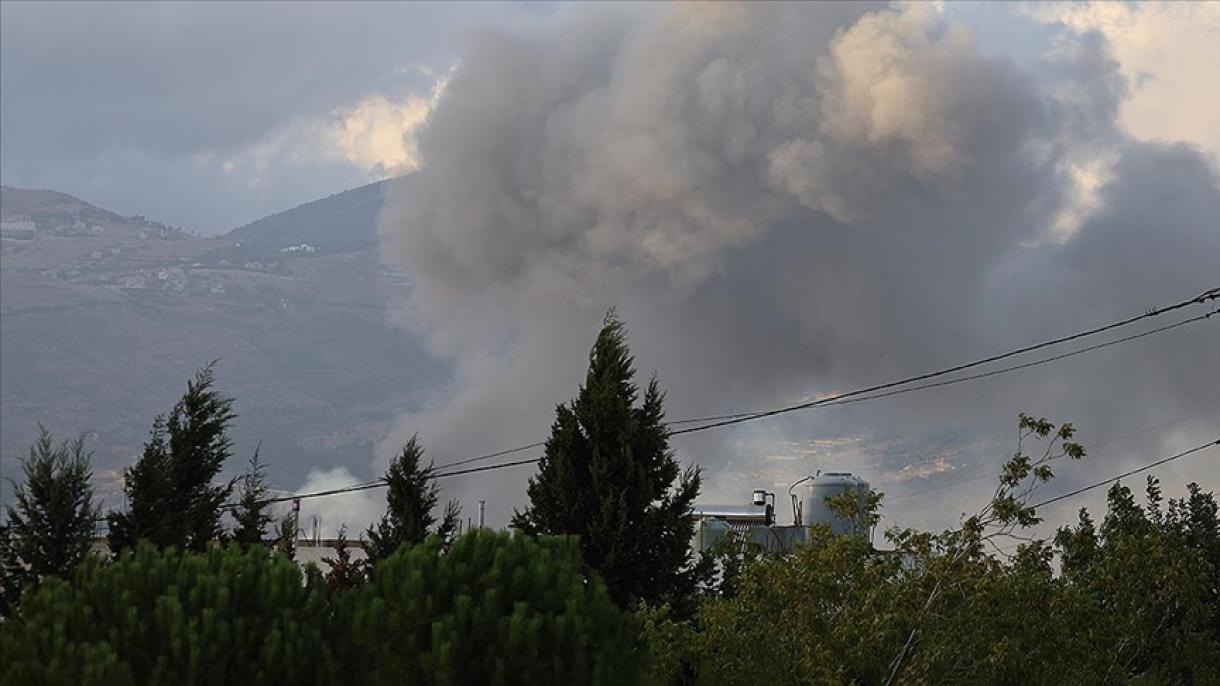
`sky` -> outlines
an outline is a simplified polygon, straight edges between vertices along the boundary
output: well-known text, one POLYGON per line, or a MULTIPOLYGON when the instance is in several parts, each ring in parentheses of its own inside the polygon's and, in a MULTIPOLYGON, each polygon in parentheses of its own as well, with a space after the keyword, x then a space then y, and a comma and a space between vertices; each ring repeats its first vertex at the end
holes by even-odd
POLYGON ((219 233, 304 202, 412 169, 418 162, 411 144, 402 139, 423 122, 469 34, 485 24, 507 26, 546 10, 528 5, 393 3, 106 3, 88 2, 32 3, 6 1, 0 7, 0 77, 5 95, 0 105, 0 174, 7 185, 59 189, 119 213, 138 214, 205 234, 219 233))
MULTIPOLYGON (((5 184, 60 189, 105 207, 212 234, 344 188, 414 172, 391 188, 381 223, 384 258, 407 272, 415 290, 386 315, 453 367, 456 381, 398 421, 368 465, 317 470, 303 489, 361 481, 416 430, 436 455, 470 455, 541 439, 555 405, 573 394, 599 321, 612 305, 624 316, 641 373, 659 373, 673 418, 773 406, 924 371, 1122 318, 1217 285, 1220 134, 1220 4, 1029 3, 605 5, 451 4, 0 4, 0 174, 5 184)), ((952 482, 1011 453, 1017 411, 1074 421, 1106 453, 1063 477, 1075 485, 1203 441, 1220 425, 1220 349, 1213 320, 1191 330, 996 382, 792 418, 680 442, 679 458, 705 465, 707 496, 726 502, 816 465, 858 471, 902 498, 930 476, 952 482)), ((975 496, 951 490, 895 501, 892 521, 946 526, 975 496)), ((462 501, 524 491, 525 472, 447 484, 462 501)), ((1215 455, 1165 470, 1166 481, 1220 488, 1215 455)), ((379 506, 374 495, 317 503, 327 520, 370 518, 379 506)), ((491 521, 504 521, 521 498, 502 496, 488 503, 491 521)))

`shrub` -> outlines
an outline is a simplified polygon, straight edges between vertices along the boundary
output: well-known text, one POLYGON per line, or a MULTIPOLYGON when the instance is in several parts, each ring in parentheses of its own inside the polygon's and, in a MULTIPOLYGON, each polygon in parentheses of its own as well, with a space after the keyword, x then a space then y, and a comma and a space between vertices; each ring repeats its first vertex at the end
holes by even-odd
POLYGON ((422 545, 403 548, 376 566, 371 582, 347 598, 358 598, 352 626, 356 642, 371 649, 361 662, 370 666, 369 683, 480 684, 528 683, 549 684, 636 683, 644 657, 637 644, 638 632, 631 615, 617 609, 600 579, 585 577, 576 540, 568 538, 526 536, 480 530, 458 538, 446 553, 441 538, 433 535, 422 545))
POLYGON ((324 585, 317 573, 305 576, 290 559, 261 549, 213 548, 202 554, 183 554, 171 548, 160 552, 146 543, 107 564, 93 557, 79 567, 71 583, 53 577, 23 597, 19 613, 0 627, 0 656, 5 684, 172 684, 176 686, 218 683, 253 684, 311 684, 337 673, 337 664, 325 633, 329 625, 324 585))

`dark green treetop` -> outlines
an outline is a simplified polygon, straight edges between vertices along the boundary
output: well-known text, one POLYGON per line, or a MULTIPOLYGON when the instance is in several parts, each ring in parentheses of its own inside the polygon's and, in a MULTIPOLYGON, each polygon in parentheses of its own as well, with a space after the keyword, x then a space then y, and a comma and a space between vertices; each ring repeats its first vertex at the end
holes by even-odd
POLYGON ((40 433, 22 464, 25 481, 13 484, 15 504, 6 508, 6 521, 0 546, 0 566, 7 600, 13 601, 20 588, 31 581, 50 576, 65 578, 87 557, 100 510, 94 502, 91 482, 90 455, 85 449, 83 437, 56 445, 50 432, 40 425, 40 433))
POLYGON ((578 535, 584 562, 602 575, 615 601, 625 606, 639 600, 656 603, 683 599, 692 593, 698 578, 688 549, 694 526, 691 511, 701 483, 698 469, 681 469, 668 445, 668 430, 664 422, 663 394, 655 377, 651 379, 641 401, 634 379, 633 359, 628 349, 624 326, 612 310, 607 316, 591 352, 586 380, 571 403, 559 406, 537 475, 529 481, 530 506, 515 516, 513 525, 530 534, 578 535))
POLYGON ((267 528, 274 518, 267 512, 270 506, 267 500, 269 491, 267 486, 264 466, 260 460, 257 448, 250 461, 248 471, 242 476, 238 502, 233 514, 236 524, 232 539, 244 548, 253 545, 262 545, 266 536, 267 528))
MULTIPOLYGON (((383 479, 387 482, 387 509, 381 519, 366 531, 366 550, 369 560, 374 564, 392 554, 404 544, 414 545, 423 542, 437 521, 434 511, 439 501, 439 489, 435 482, 435 467, 431 464, 423 465, 423 451, 417 436, 413 436, 391 462, 383 479)), ((453 500, 447 504, 436 533, 447 541, 455 532, 460 510, 453 500)))
POLYGON ((147 540, 159 547, 174 546, 184 549, 203 550, 209 542, 223 537, 221 518, 223 507, 232 490, 232 484, 219 485, 214 482, 231 454, 232 445, 228 433, 229 425, 236 416, 232 409, 233 399, 224 396, 214 389, 214 362, 197 372, 181 399, 176 403, 167 418, 158 417, 140 459, 125 472, 124 492, 128 502, 128 510, 110 514, 110 547, 116 551, 133 547, 138 540, 147 540))

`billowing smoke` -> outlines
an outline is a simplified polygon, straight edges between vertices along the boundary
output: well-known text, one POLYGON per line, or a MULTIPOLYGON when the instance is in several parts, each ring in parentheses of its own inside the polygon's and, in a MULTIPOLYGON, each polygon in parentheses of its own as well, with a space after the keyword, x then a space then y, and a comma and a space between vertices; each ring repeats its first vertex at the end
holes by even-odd
MULTIPOLYGON (((1068 36, 1044 61, 1024 67, 982 51, 966 28, 948 24, 930 3, 895 8, 824 3, 718 4, 639 8, 571 7, 533 25, 482 34, 463 58, 419 140, 424 167, 392 189, 381 223, 386 258, 407 271, 414 291, 395 316, 453 366, 453 380, 424 410, 404 416, 382 447, 386 455, 416 430, 438 463, 545 438, 555 405, 574 395, 601 317, 613 305, 626 320, 640 373, 658 372, 674 418, 766 407, 912 374, 1107 322, 1215 286, 1220 248, 1220 194, 1213 168, 1195 149, 1131 141, 1116 121, 1127 88, 1099 35, 1068 36)), ((1016 412, 1026 410, 1078 422, 1085 441, 1111 439, 1188 415, 1200 419, 1108 444, 1091 466, 1064 470, 1069 482, 1103 475, 1204 438, 1220 405, 1220 339, 1212 321, 1082 359, 990 381, 675 440, 681 458, 705 465, 708 497, 737 500, 754 483, 772 487, 819 467, 851 468, 898 494, 908 485, 900 477, 992 467, 1013 448, 1016 412)), ((527 467, 449 482, 450 494, 470 503, 485 497, 493 524, 523 502, 527 467)), ((910 498, 890 511, 944 524, 988 486, 944 490, 930 498, 910 498)), ((1181 473, 1218 487, 1213 455, 1181 473)))

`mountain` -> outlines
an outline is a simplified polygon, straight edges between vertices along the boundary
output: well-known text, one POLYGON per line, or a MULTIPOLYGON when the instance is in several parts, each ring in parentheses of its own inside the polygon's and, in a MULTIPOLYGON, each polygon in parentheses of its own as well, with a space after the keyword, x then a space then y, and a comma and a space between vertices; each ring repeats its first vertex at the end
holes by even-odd
POLYGON ((236 398, 238 459, 230 466, 236 471, 259 442, 276 486, 296 487, 311 468, 344 465, 360 476, 369 474, 374 440, 400 411, 411 408, 448 375, 412 338, 388 324, 389 305, 404 298, 408 285, 402 274, 384 267, 376 254, 376 216, 383 184, 373 184, 303 205, 244 226, 220 238, 204 238, 139 217, 123 217, 63 193, 2 187, 0 195, 0 472, 13 475, 41 421, 60 438, 84 433, 111 504, 116 504, 119 471, 137 454, 155 415, 168 410, 195 369, 218 357, 219 387, 236 398))
POLYGON ((376 220, 384 201, 383 196, 386 181, 381 181, 319 199, 261 219, 233 230, 226 236, 244 245, 273 247, 278 249, 305 244, 327 251, 337 252, 375 249, 377 243, 376 220))

